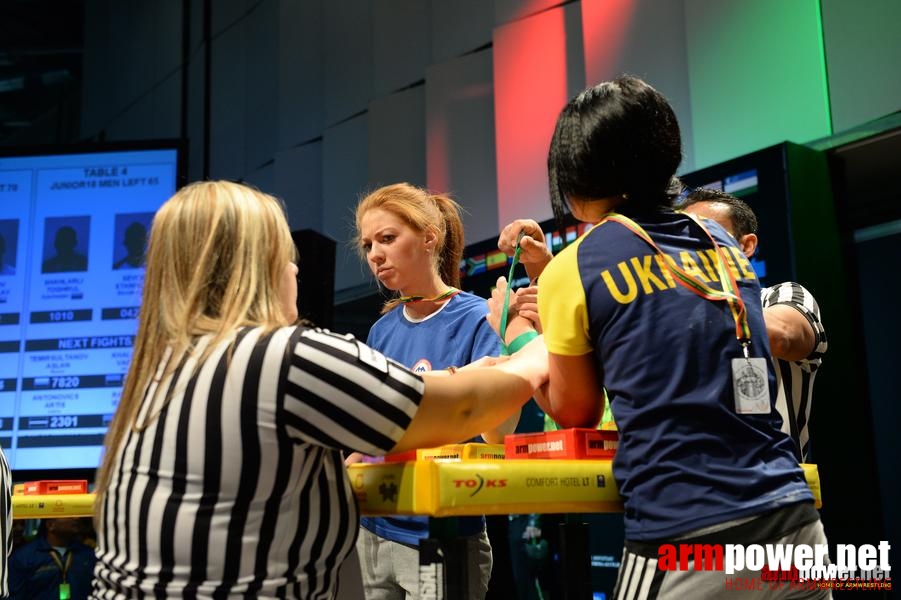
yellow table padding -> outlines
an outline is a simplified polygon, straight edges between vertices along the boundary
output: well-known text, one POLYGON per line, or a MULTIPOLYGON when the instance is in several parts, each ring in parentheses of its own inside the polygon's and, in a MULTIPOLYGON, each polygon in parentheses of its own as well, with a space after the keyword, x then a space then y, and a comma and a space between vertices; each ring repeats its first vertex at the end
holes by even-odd
POLYGON ((12 495, 12 510, 14 519, 68 517, 81 517, 92 516, 93 512, 94 494, 89 493, 85 494, 43 495, 12 495))
MULTIPOLYGON (((348 476, 362 513, 369 515, 410 515, 451 516, 531 513, 622 512, 623 506, 613 477, 611 460, 531 460, 437 461, 430 460, 402 463, 366 464, 360 463, 348 466, 348 476)), ((12 497, 13 519, 92 516, 94 494, 40 495, 16 495, 12 497)), ((814 495, 816 508, 823 506, 817 465, 802 464, 806 479, 814 495)))
MULTIPOLYGON (((347 470, 362 513, 371 515, 408 514, 447 516, 541 512, 619 512, 623 510, 622 501, 612 474, 611 460, 541 460, 471 461, 426 461, 392 464, 354 464, 347 470)), ((823 506, 817 465, 802 464, 805 476, 814 495, 816 508, 823 506)))

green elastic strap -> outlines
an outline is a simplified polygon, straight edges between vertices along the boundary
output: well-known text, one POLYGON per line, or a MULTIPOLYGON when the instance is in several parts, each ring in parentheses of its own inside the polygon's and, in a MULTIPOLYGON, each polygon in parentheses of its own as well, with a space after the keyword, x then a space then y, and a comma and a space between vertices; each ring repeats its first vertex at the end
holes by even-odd
POLYGON ((504 302, 502 308, 499 332, 501 340, 501 355, 507 355, 512 354, 505 342, 505 336, 507 325, 511 288, 511 284, 515 268, 517 266, 521 252, 520 242, 524 234, 524 230, 520 230, 516 240, 515 249, 507 280, 507 287, 505 291, 504 302))
POLYGON ((518 336, 506 346, 509 354, 512 354, 518 351, 528 343, 540 335, 534 330, 528 330, 518 336))
POLYGON ((510 267, 502 310, 499 331, 502 343, 501 350, 501 355, 509 355, 515 353, 523 347, 529 342, 539 335, 537 331, 533 330, 524 332, 515 338, 509 345, 505 343, 510 297, 515 267, 517 266, 521 252, 520 242, 525 233, 522 229, 517 236, 515 251, 512 258, 512 262, 510 267))

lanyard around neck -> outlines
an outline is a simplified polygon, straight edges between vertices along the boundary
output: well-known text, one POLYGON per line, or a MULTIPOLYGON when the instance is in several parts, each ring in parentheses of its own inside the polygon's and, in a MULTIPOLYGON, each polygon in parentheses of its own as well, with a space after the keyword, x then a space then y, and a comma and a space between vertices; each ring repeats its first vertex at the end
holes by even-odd
POLYGON ((653 248, 661 259, 661 268, 667 268, 679 283, 694 293, 710 301, 726 301, 735 322, 736 336, 746 356, 749 354, 747 348, 751 341, 749 324, 746 309, 738 289, 738 285, 734 275, 725 262, 723 254, 725 250, 719 246, 707 230, 694 215, 684 213, 700 228, 712 243, 715 250, 717 270, 723 289, 713 288, 693 276, 677 265, 676 261, 661 250, 646 231, 637 223, 628 217, 615 213, 609 213, 604 220, 613 221, 624 226, 653 248))
POLYGON ((438 302, 449 299, 460 293, 461 290, 451 287, 446 291, 432 298, 426 298, 420 295, 400 296, 396 301, 402 304, 421 302, 438 302))
POLYGON ((50 555, 60 570, 62 577, 62 582, 66 584, 67 573, 72 561, 73 551, 70 547, 66 555, 64 564, 61 559, 57 550, 53 549, 50 550, 50 555))

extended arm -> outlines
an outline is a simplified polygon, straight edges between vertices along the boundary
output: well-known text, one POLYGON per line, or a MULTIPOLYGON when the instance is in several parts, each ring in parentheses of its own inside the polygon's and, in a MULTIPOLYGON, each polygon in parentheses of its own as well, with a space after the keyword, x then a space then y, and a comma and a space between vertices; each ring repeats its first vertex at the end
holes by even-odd
POLYGON ((424 374, 425 392, 415 417, 402 437, 390 452, 398 452, 418 448, 434 447, 467 439, 497 427, 518 410, 548 378, 548 357, 541 337, 534 340, 509 360, 492 367, 476 367, 460 370, 452 376, 424 374))
MULTIPOLYGON (((514 433, 516 426, 518 425, 521 414, 521 409, 517 409, 504 421, 498 426, 482 432, 481 437, 486 443, 495 444, 503 444, 506 435, 514 433)), ((457 370, 457 372, 469 370, 483 366, 489 366, 510 359, 503 355, 502 357, 484 357, 457 370)))
POLYGON ((519 288, 511 295, 510 310, 527 319, 532 323, 540 334, 542 331, 537 303, 538 289, 538 285, 532 285, 527 287, 519 288))
POLYGON ((519 421, 521 414, 521 409, 517 409, 509 418, 496 427, 486 431, 482 432, 481 436, 486 443, 495 444, 503 444, 506 435, 514 433, 519 421))

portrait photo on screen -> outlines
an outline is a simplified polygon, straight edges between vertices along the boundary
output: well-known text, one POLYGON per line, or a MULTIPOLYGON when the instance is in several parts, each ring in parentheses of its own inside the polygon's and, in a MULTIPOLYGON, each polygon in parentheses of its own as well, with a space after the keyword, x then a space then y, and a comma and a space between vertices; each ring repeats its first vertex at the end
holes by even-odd
POLYGON ((16 271, 19 221, 16 219, 0 219, 0 276, 5 275, 15 275, 16 271))
POLYGON ((88 270, 88 254, 90 227, 90 216, 66 216, 62 217, 49 217, 45 219, 43 252, 42 273, 78 272, 88 270))
POLYGON ((115 230, 113 252, 113 269, 117 270, 144 268, 146 247, 154 213, 150 212, 142 213, 124 213, 115 215, 115 230))

